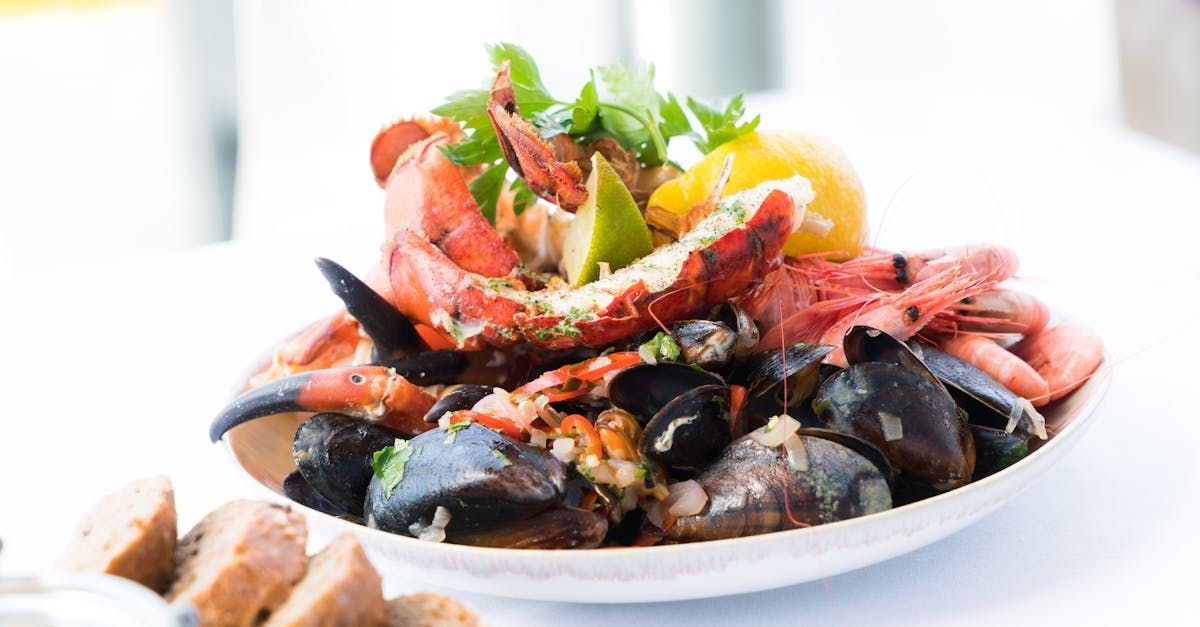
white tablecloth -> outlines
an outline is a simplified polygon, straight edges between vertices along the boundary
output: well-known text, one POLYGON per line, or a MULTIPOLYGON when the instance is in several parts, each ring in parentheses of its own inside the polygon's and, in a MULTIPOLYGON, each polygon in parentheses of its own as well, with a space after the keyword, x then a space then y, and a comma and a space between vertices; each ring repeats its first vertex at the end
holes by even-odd
MULTIPOLYGON (((1198 288, 1195 237, 1200 199, 1200 161, 1105 124, 1046 119, 1020 123, 935 101, 918 117, 916 102, 859 115, 802 106, 804 126, 821 129, 848 149, 867 184, 877 222, 885 207, 884 243, 949 244, 988 239, 1008 243, 1023 255, 1026 284, 1102 332, 1117 363, 1113 384, 1093 427, 1070 455, 1027 492, 982 522, 934 545, 891 561, 819 582, 745 596, 642 606, 577 606, 458 595, 493 625, 550 623, 695 625, 722 622, 833 624, 985 624, 1166 623, 1192 617, 1200 512, 1196 447, 1200 440, 1196 386, 1198 288)), ((242 369, 274 340, 337 305, 308 259, 322 253, 365 265, 376 242, 330 240, 327 248, 220 245, 155 258, 22 279, 0 288, 0 539, 0 574, 44 570, 61 549, 78 517, 94 499, 137 476, 167 472, 175 482, 183 528, 226 499, 258 494, 205 436, 207 422, 226 399, 242 369)), ((389 594, 427 588, 409 581, 387 580, 389 594)))

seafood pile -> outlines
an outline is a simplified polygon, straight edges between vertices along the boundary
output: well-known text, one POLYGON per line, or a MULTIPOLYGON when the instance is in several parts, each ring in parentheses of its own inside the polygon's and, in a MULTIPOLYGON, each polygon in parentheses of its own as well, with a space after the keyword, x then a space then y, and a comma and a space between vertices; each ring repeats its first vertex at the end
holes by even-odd
POLYGON ((1005 284, 1019 270, 1015 253, 994 244, 914 252, 869 249, 836 212, 813 210, 830 185, 858 185, 852 173, 819 187, 803 175, 803 165, 761 167, 777 154, 735 97, 723 110, 687 100, 692 123, 675 95, 650 92, 652 108, 632 105, 628 85, 653 78, 652 69, 600 68, 602 95, 592 80, 572 104, 548 96, 529 55, 514 45, 492 47, 495 74, 490 89, 461 91, 432 115, 402 120, 382 130, 370 147, 372 172, 385 193, 386 236, 379 263, 361 278, 331 260, 316 264, 344 308, 293 337, 210 426, 213 441, 250 420, 287 413, 298 422, 292 452, 297 468, 282 485, 285 495, 314 509, 422 540, 507 548, 553 549, 638 546, 723 539, 816 525, 871 514, 966 485, 1015 463, 1052 434, 1039 410, 1081 385, 1102 363, 1102 341, 1083 325, 1051 322, 1045 304, 1005 284), (615 246, 593 233, 586 281, 562 269, 564 240, 581 219, 625 197, 638 228, 654 246, 629 262, 603 255, 615 246), (702 197, 675 212, 666 208, 664 189, 699 176, 666 159, 671 137, 689 138, 710 157, 702 197), (833 234, 852 245, 798 248, 833 234), (620 189, 603 189, 606 172, 620 189))

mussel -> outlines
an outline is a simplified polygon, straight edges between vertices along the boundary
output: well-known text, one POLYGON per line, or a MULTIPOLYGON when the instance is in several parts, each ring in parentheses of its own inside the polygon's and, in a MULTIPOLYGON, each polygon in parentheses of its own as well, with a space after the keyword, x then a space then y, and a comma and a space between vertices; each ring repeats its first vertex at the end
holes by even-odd
POLYGON ((312 416, 296 429, 293 445, 293 457, 299 473, 315 493, 338 509, 356 516, 362 516, 364 496, 372 476, 372 459, 373 453, 393 443, 397 435, 384 427, 342 414, 323 413, 312 416))
POLYGON ((787 460, 780 448, 769 448, 746 436, 730 445, 712 465, 696 478, 710 498, 699 514, 679 517, 666 533, 667 541, 688 542, 741 537, 837 521, 883 511, 892 507, 888 483, 875 465, 852 450, 836 442, 816 437, 799 435, 807 460, 806 467, 797 467, 787 460))
POLYGON ((562 507, 545 511, 530 518, 503 523, 484 530, 474 530, 455 533, 452 538, 453 543, 496 548, 529 549, 559 549, 592 548, 598 546, 604 539, 609 527, 608 521, 598 514, 573 507, 562 507))
POLYGON ((972 424, 971 430, 976 450, 976 464, 973 480, 981 479, 1006 468, 1027 455, 1029 451, 1029 436, 1019 433, 1007 433, 1002 430, 972 424))
POLYGON ((760 332, 752 317, 741 307, 730 302, 725 302, 713 309, 708 318, 722 322, 728 327, 735 330, 736 335, 735 348, 735 359, 742 360, 750 356, 758 346, 760 338, 760 332))
POLYGON ((448 540, 454 542, 458 533, 481 533, 511 523, 529 519, 561 505, 566 489, 566 466, 547 451, 518 442, 479 425, 471 423, 450 433, 443 429, 436 429, 412 438, 408 443, 411 453, 404 464, 402 479, 389 489, 378 476, 373 477, 367 490, 365 510, 368 525, 395 533, 412 533, 412 529, 431 524, 439 507, 448 511, 450 518, 444 529, 448 540))
POLYGON ((859 363, 837 373, 824 382, 813 399, 813 408, 826 426, 854 435, 876 446, 903 472, 940 490, 948 490, 969 483, 975 464, 975 452, 971 435, 952 398, 940 384, 931 381, 917 371, 901 365, 878 362, 859 363))
POLYGON ((752 421, 761 423, 772 416, 784 413, 788 413, 808 426, 815 426, 805 414, 805 409, 820 380, 822 359, 835 347, 819 344, 797 343, 786 347, 767 351, 755 355, 747 362, 744 372, 734 376, 747 386, 748 399, 745 411, 752 421))
POLYGON ((293 471, 284 477, 281 487, 283 494, 292 501, 309 508, 337 517, 345 517, 350 516, 347 512, 334 506, 314 491, 301 474, 297 471, 293 471))
POLYGON ((445 413, 461 410, 471 409, 478 401, 492 393, 494 388, 490 386, 473 384, 463 384, 444 394, 429 410, 424 417, 424 422, 437 423, 445 413))
POLYGON ((978 368, 959 358, 929 346, 913 342, 910 347, 946 386, 959 404, 968 414, 971 423, 999 429, 1008 432, 1016 430, 1026 435, 1046 439, 1045 418, 1026 400, 1013 393, 978 368))
POLYGON ((738 343, 738 333, 724 323, 710 320, 685 320, 669 324, 670 334, 680 348, 680 357, 685 363, 692 364, 709 371, 718 372, 725 370, 733 363, 738 343))
POLYGON ((340 265, 326 258, 318 258, 314 261, 337 297, 342 300, 347 310, 360 324, 363 331, 372 340, 374 359, 387 359, 416 352, 422 344, 414 325, 398 311, 394 305, 340 265))
POLYGON ((878 329, 864 326, 855 326, 845 336, 844 345, 847 361, 851 364, 878 361, 902 365, 945 387, 961 408, 969 414, 970 422, 1008 431, 1018 428, 1026 434, 1046 438, 1044 419, 1031 404, 1013 393, 976 367, 954 356, 927 345, 912 341, 905 343, 878 329))
POLYGON ((706 385, 687 391, 668 403, 647 422, 641 437, 640 451, 643 457, 658 463, 671 470, 698 471, 707 466, 730 442, 729 389, 722 385, 706 385))
POLYGON ((672 362, 660 362, 656 364, 641 364, 626 369, 613 377, 608 386, 608 396, 612 404, 631 413, 644 424, 668 403, 689 390, 706 385, 724 385, 723 379, 715 374, 685 364, 672 362))

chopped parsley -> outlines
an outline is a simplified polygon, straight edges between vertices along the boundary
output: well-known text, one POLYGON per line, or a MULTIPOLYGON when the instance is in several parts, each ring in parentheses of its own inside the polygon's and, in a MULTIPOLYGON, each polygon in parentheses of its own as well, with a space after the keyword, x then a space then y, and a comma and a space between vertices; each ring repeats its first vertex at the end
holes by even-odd
POLYGON ((655 336, 638 348, 639 354, 645 362, 654 364, 660 361, 675 361, 679 359, 681 352, 679 345, 670 334, 659 331, 655 336))
POLYGON ((394 444, 374 453, 373 457, 372 466, 375 476, 379 478, 382 484, 385 498, 389 498, 397 485, 403 480, 406 463, 418 454, 419 450, 412 447, 408 441, 397 438, 394 444))
POLYGON ((498 459, 501 462, 502 466, 507 467, 512 465, 511 460, 502 452, 496 449, 491 450, 492 455, 498 459))
POLYGON ((447 426, 447 436, 444 443, 448 445, 453 445, 456 440, 457 432, 466 428, 472 423, 469 421, 461 421, 463 422, 452 423, 447 426))

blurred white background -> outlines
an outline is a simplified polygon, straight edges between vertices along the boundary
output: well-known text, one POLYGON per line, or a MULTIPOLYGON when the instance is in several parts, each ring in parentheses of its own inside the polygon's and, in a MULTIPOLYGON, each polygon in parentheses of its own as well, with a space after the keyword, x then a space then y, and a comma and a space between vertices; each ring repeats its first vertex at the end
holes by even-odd
MULTIPOLYGON (((620 59, 648 58, 657 64, 660 87, 706 97, 747 90, 772 109, 764 125, 815 128, 825 110, 897 103, 897 110, 926 102, 1000 103, 1006 120, 980 118, 978 125, 1057 117, 1079 125, 1128 122, 1168 143, 1200 151, 1200 3, 1189 0, 956 1, 812 0, 562 2, 537 0, 339 3, 281 0, 213 1, 187 0, 0 1, 0 197, 0 277, 33 274, 234 238, 316 250, 332 238, 377 242, 381 197, 366 168, 367 146, 380 126, 404 114, 428 110, 449 93, 487 80, 484 42, 515 41, 533 52, 553 93, 574 95, 585 67, 620 59)), ((931 164, 917 160, 865 180, 875 219, 899 185, 931 164)), ((958 172, 968 187, 988 186, 969 163, 958 172)), ((837 141, 856 143, 848 125, 837 141)))

